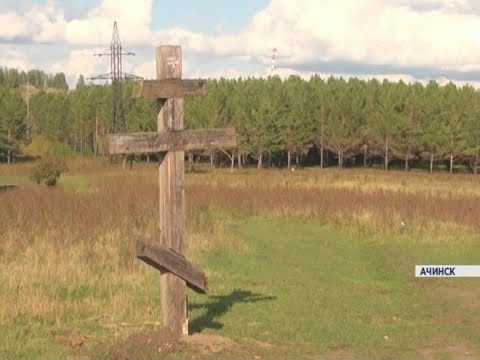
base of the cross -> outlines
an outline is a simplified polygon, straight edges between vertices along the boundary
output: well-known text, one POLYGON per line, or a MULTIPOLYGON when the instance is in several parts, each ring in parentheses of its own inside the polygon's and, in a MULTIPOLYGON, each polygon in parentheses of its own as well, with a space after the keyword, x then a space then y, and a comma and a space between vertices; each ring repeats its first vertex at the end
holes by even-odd
POLYGON ((189 334, 189 323, 188 318, 186 318, 183 323, 182 326, 182 336, 188 336, 189 334))

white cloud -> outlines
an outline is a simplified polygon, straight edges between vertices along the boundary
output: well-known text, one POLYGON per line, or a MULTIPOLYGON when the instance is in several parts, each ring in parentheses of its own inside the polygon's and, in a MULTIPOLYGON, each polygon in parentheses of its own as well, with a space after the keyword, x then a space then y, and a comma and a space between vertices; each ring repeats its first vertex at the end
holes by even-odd
MULTIPOLYGON (((234 77, 260 74, 247 64, 262 64, 267 68, 270 62, 270 52, 273 47, 279 48, 278 70, 287 73, 309 74, 304 70, 345 74, 366 73, 359 78, 379 77, 412 79, 427 69, 430 77, 443 67, 456 71, 471 72, 480 71, 480 3, 476 0, 275 0, 255 15, 247 28, 242 33, 226 34, 219 27, 213 36, 180 28, 172 28, 155 31, 151 30, 153 0, 102 0, 80 18, 67 20, 61 0, 47 0, 44 4, 31 6, 24 11, 0 10, 0 23, 9 25, 2 28, 0 39, 11 43, 19 39, 29 39, 33 42, 49 42, 80 46, 96 46, 107 47, 110 41, 113 21, 118 21, 123 45, 127 48, 142 46, 154 47, 163 43, 179 44, 189 51, 228 58, 246 66, 233 69, 228 64, 210 71, 192 65, 189 75, 234 77), (328 72, 322 67, 326 62, 330 65, 328 72), (361 66, 362 70, 354 72, 352 68, 361 66)), ((60 69, 73 75, 95 73, 99 70, 88 50, 73 50, 68 58, 60 59, 52 65, 52 69, 60 69)), ((143 58, 139 66, 127 61, 125 70, 149 78, 154 77, 153 56, 151 62, 143 58)))
POLYGON ((64 13, 58 6, 58 4, 53 0, 49 0, 43 5, 34 5, 27 13, 25 17, 30 20, 29 24, 33 35, 33 39, 37 42, 53 42, 62 41, 66 25, 64 13))
POLYGON ((0 37, 8 40, 18 38, 24 37, 28 37, 29 33, 27 25, 19 14, 9 11, 11 12, 0 13, 0 24, 10 24, 7 26, 2 26, 2 29, 0 37))
POLYGON ((143 63, 139 65, 134 65, 133 63, 130 67, 131 70, 128 70, 128 72, 137 76, 139 76, 145 79, 155 79, 156 77, 156 66, 155 61, 149 61, 143 63))
POLYGON ((476 65, 480 46, 480 16, 473 11, 467 12, 472 6, 472 2, 455 0, 420 1, 402 0, 297 0, 274 0, 263 10, 258 12, 245 32, 238 34, 211 36, 179 28, 154 32, 150 30, 152 15, 153 0, 103 0, 82 18, 67 22, 60 3, 50 0, 43 5, 34 5, 30 11, 23 14, 8 12, 0 15, 0 21, 13 25, 4 28, 0 37, 10 39, 29 36, 36 41, 64 41, 71 44, 104 44, 110 42, 112 24, 116 19, 121 25, 121 37, 129 46, 158 44, 162 42, 173 42, 181 44, 194 51, 212 52, 221 55, 235 55, 260 56, 273 46, 279 47, 285 61, 292 64, 320 60, 333 61, 339 59, 356 62, 367 62, 375 64, 390 64, 402 66, 448 66, 466 64, 476 65))
POLYGON ((30 40, 36 42, 46 42, 61 41, 63 38, 65 23, 63 11, 59 8, 58 4, 53 0, 47 0, 44 4, 40 5, 36 4, 32 4, 27 10, 21 9, 15 11, 8 11, 0 14, 0 23, 4 25, 0 34, 0 39, 9 40, 19 39, 30 40))
POLYGON ((32 64, 28 61, 26 57, 23 53, 13 50, 9 50, 4 52, 2 50, 0 57, 0 65, 9 68, 14 68, 25 71, 32 68, 32 64))
POLYGON ((112 34, 112 25, 115 20, 121 25, 121 39, 129 44, 134 45, 150 43, 152 36, 151 32, 149 28, 151 20, 153 0, 103 0, 98 6, 94 8, 82 19, 75 19, 68 23, 66 27, 65 40, 70 43, 75 44, 93 44, 106 43, 110 42, 112 34))
POLYGON ((99 73, 106 73, 110 72, 107 65, 101 61, 96 57, 92 56, 94 52, 98 52, 98 49, 90 48, 86 48, 82 49, 76 49, 71 51, 68 57, 52 64, 48 70, 53 73, 60 72, 66 73, 70 78, 77 79, 79 75, 90 76, 99 73))
POLYGON ((295 1, 285 0, 273 0, 267 8, 257 14, 243 38, 245 43, 240 47, 252 53, 259 53, 273 45, 279 47, 284 61, 291 63, 313 62, 319 60, 333 61, 338 60, 402 66, 436 66, 480 63, 478 59, 480 51, 480 16, 451 10, 453 5, 459 6, 460 2, 444 1, 441 9, 426 11, 419 11, 407 6, 401 1, 367 0, 362 1, 350 0, 326 0, 321 2, 314 0, 295 1))
POLYGON ((295 67, 306 64, 341 61, 353 64, 357 63, 405 68, 440 68, 444 66, 454 69, 480 70, 480 16, 479 11, 472 10, 472 2, 444 0, 431 1, 391 0, 325 0, 321 1, 313 0, 294 1, 288 0, 272 0, 268 7, 256 14, 246 31, 238 34, 226 34, 219 36, 208 36, 182 29, 173 29, 152 34, 159 44, 163 40, 169 40, 182 45, 193 51, 214 53, 218 55, 242 57, 266 64, 270 61, 268 51, 273 47, 279 48, 280 56, 279 62, 284 66, 295 67))
POLYGON ((99 5, 90 10, 83 18, 66 21, 65 10, 60 1, 56 0, 48 0, 43 4, 34 4, 26 11, 17 10, 0 13, 0 19, 1 23, 10 25, 2 28, 0 39, 9 40, 20 38, 28 39, 34 42, 64 42, 79 45, 96 45, 110 42, 112 34, 112 25, 115 20, 122 24, 123 32, 122 38, 134 44, 143 44, 151 42, 152 34, 149 28, 151 21, 153 0, 102 0, 99 5))

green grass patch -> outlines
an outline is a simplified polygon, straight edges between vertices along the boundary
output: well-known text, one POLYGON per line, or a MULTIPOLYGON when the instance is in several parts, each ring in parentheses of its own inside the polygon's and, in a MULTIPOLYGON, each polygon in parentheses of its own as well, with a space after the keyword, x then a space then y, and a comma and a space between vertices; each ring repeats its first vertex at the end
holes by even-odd
MULTIPOLYGON (((291 356, 342 351, 371 358, 407 358, 429 348, 445 348, 446 344, 462 340, 472 341, 470 346, 478 346, 472 317, 479 307, 469 306, 469 298, 461 299, 448 293, 470 288, 476 280, 464 281, 457 279, 437 281, 435 286, 428 279, 414 279, 414 266, 416 262, 433 263, 442 259, 462 263, 473 259, 472 253, 480 254, 479 245, 451 253, 450 249, 426 247, 421 245, 402 246, 397 240, 380 245, 349 237, 316 224, 294 221, 254 218, 237 222, 234 228, 247 242, 247 252, 222 251, 209 254, 204 262, 213 275, 210 282, 213 293, 207 297, 193 296, 191 306, 191 327, 193 331, 214 332, 240 341, 245 338, 253 338, 278 345, 291 344, 286 352, 291 356), (458 325, 444 324, 445 314, 453 317, 458 325)), ((476 297, 480 294, 480 290, 475 290, 476 297)))
POLYGON ((22 185, 27 184, 30 182, 28 178, 27 177, 11 175, 1 175, 0 178, 0 186, 13 185, 22 185))
POLYGON ((77 192, 82 192, 91 193, 96 191, 95 182, 94 176, 89 175, 62 175, 59 181, 59 186, 77 192))
MULTIPOLYGON (((478 353, 479 345, 478 334, 480 290, 477 279, 414 279, 414 264, 476 264, 480 255, 479 236, 462 234, 458 241, 427 242, 415 235, 415 231, 399 231, 390 238, 352 237, 318 223, 291 218, 232 216, 216 208, 204 207, 190 215, 190 233, 197 231, 190 247, 200 249, 188 257, 208 273, 210 293, 204 297, 189 291, 189 318, 191 332, 219 335, 233 339, 238 345, 230 355, 234 358, 251 358, 255 355, 278 358, 298 358, 324 356, 377 359, 446 358, 478 353), (254 339, 272 345, 261 350, 251 344, 254 339), (202 241, 211 245, 202 247, 202 241)), ((50 243, 51 237, 38 239, 19 252, 18 257, 8 264, 6 255, 0 283, 0 293, 12 310, 0 316, 0 358, 59 358, 74 354, 104 358, 110 346, 132 334, 158 330, 159 326, 150 323, 161 321, 159 272, 136 259, 127 242, 120 242, 116 234, 111 238, 78 244, 71 243, 57 248, 50 243), (81 346, 70 345, 63 340, 74 341, 79 338, 86 343, 81 346), (18 299, 18 307, 12 299, 18 299)), ((96 177, 64 176, 72 189, 88 188, 96 183, 96 177)), ((226 358, 225 354, 210 356, 187 351, 155 355, 168 358, 226 358)), ((0 255, 7 254, 10 248, 0 246, 0 255)))
MULTIPOLYGON (((77 192, 85 192, 89 193, 97 191, 96 190, 94 177, 86 175, 62 175, 57 186, 62 187, 69 190, 77 192)), ((33 185, 33 182, 26 176, 6 175, 2 175, 0 178, 0 186, 13 185, 33 185)))

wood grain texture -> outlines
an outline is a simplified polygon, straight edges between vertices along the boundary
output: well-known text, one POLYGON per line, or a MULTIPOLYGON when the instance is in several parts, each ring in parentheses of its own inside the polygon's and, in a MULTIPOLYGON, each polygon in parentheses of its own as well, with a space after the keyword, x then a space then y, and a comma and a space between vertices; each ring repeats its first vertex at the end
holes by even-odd
POLYGON ((197 292, 203 294, 207 293, 207 279, 204 273, 189 262, 182 256, 163 245, 151 243, 144 239, 138 239, 136 246, 136 256, 153 267, 162 272, 169 272, 183 279, 188 287, 197 292))
POLYGON ((133 91, 134 97, 141 97, 157 99, 179 98, 199 96, 207 96, 207 82, 204 80, 192 80, 170 79, 166 79, 164 80, 148 80, 135 83, 133 91))
MULTIPOLYGON (((185 255, 185 214, 184 201, 185 197, 184 182, 184 151, 170 151, 163 154, 159 167, 159 197, 160 243, 181 255, 185 255)), ((188 331, 186 294, 186 281, 170 273, 163 273, 161 277, 161 296, 163 323, 172 333, 181 335, 188 331)), ((182 75, 182 52, 180 46, 159 46, 157 50, 157 80, 174 79, 180 79, 182 75)), ((183 116, 183 99, 177 98, 159 100, 160 110, 157 121, 159 131, 183 130, 184 123, 183 116)))
POLYGON ((212 129, 163 131, 156 133, 147 132, 120 134, 113 134, 108 136, 108 151, 111 155, 118 154, 149 153, 155 153, 167 151, 185 151, 215 148, 226 148, 235 147, 236 143, 236 135, 234 127, 225 129, 212 129))

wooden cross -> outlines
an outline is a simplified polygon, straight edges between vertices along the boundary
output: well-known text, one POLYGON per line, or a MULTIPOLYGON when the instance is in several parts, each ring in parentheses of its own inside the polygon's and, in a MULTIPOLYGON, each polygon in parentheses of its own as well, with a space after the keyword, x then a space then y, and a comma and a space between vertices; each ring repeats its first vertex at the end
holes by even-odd
POLYGON ((142 239, 137 242, 137 257, 161 271, 161 300, 164 327, 176 335, 188 334, 186 286, 200 293, 207 293, 207 280, 204 273, 186 260, 185 256, 186 246, 185 232, 184 173, 185 150, 202 149, 213 147, 234 147, 236 143, 235 129, 183 130, 183 96, 203 96, 207 94, 206 80, 181 80, 182 72, 182 55, 180 46, 159 46, 156 54, 157 80, 143 81, 136 90, 145 97, 158 99, 160 108, 157 121, 158 133, 142 133, 114 134, 109 136, 109 154, 148 153, 160 153, 159 175, 160 241, 153 243, 142 239))

